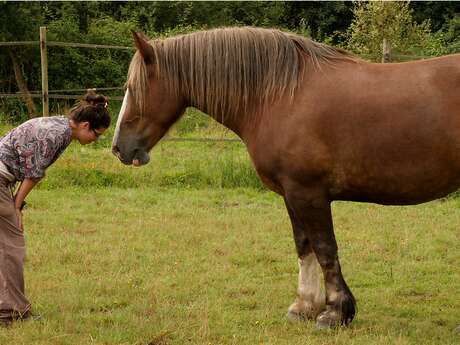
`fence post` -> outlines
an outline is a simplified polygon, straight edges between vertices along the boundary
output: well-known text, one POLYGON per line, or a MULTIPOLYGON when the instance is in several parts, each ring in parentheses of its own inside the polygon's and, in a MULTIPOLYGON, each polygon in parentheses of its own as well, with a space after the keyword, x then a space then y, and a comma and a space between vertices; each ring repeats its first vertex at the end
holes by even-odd
POLYGON ((49 108, 48 85, 48 69, 47 54, 46 33, 47 27, 40 27, 40 41, 41 63, 42 89, 42 102, 43 116, 49 116, 49 108))
POLYGON ((383 40, 383 46, 382 59, 382 63, 386 63, 391 61, 391 45, 389 41, 385 38, 383 40))

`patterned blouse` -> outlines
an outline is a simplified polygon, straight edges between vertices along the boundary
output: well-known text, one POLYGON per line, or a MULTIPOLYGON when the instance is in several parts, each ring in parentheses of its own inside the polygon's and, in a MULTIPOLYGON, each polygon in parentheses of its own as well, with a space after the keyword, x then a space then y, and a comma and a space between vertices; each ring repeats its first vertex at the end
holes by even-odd
POLYGON ((53 117, 46 117, 34 118, 13 129, 0 139, 0 159, 7 167, 10 172, 15 176, 16 180, 21 181, 27 178, 36 179, 40 179, 44 177, 46 168, 52 164, 62 153, 72 141, 72 132, 68 118, 61 116, 55 116, 53 117))

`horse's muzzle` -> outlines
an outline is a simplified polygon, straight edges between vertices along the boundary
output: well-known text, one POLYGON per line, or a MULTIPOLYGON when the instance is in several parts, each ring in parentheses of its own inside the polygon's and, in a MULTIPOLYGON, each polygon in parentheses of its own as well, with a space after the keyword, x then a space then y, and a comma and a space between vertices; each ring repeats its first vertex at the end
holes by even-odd
POLYGON ((150 156, 149 155, 146 151, 140 150, 136 150, 133 158, 132 163, 134 166, 140 166, 148 164, 150 160, 150 156))
POLYGON ((118 146, 114 145, 113 147, 112 145, 112 152, 123 164, 128 165, 141 166, 147 164, 150 160, 148 153, 142 150, 136 149, 134 150, 128 159, 124 157, 123 156, 118 146))

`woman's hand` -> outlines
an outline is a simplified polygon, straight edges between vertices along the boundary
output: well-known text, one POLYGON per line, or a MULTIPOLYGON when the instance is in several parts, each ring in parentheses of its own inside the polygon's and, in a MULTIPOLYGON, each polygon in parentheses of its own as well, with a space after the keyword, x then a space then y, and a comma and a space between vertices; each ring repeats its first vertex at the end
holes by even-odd
POLYGON ((18 227, 23 231, 24 231, 23 226, 22 216, 22 212, 21 210, 16 208, 16 212, 18 219, 18 227))
POLYGON ((14 197, 14 204, 16 211, 17 216, 18 218, 19 228, 23 231, 22 213, 21 211, 25 204, 25 201, 24 201, 26 197, 29 193, 39 181, 39 179, 33 179, 27 178, 22 181, 22 182, 19 187, 15 196, 14 197))

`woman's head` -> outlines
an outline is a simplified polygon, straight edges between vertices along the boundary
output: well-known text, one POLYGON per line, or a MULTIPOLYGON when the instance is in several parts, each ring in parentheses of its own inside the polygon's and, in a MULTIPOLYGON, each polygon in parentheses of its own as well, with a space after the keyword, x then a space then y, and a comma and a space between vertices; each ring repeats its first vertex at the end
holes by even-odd
POLYGON ((73 138, 78 140, 82 144, 87 144, 96 140, 110 125, 111 119, 108 110, 108 98, 102 95, 98 95, 93 91, 89 91, 70 111, 69 117, 72 123, 73 138))

